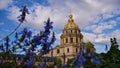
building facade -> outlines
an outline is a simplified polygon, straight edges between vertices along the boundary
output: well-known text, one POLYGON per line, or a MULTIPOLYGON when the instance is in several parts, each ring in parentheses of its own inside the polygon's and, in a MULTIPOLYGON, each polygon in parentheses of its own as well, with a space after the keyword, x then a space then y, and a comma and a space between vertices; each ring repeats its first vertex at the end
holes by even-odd
MULTIPOLYGON (((59 45, 54 48, 53 49, 53 55, 54 57, 58 57, 61 58, 62 62, 63 61, 62 57, 65 53, 66 57, 65 62, 70 59, 75 57, 77 52, 81 51, 80 50, 80 48, 79 48, 81 43, 83 43, 83 35, 81 33, 80 29, 76 23, 74 21, 72 13, 70 13, 68 21, 64 27, 64 28, 60 37, 60 45, 59 45)), ((49 54, 48 54, 49 56, 51 55, 49 54)), ((94 50, 94 47, 93 48, 94 50)))

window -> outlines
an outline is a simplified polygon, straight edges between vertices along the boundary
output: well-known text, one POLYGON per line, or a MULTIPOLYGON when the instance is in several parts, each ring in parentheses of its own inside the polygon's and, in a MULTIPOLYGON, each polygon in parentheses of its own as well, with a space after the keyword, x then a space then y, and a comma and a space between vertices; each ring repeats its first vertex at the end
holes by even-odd
POLYGON ((71 44, 73 42, 73 38, 70 38, 71 44))
POLYGON ((71 32, 72 34, 72 29, 71 32))
POLYGON ((75 34, 77 34, 77 31, 75 29, 75 34))
POLYGON ((78 43, 78 38, 76 38, 76 43, 78 43))
POLYGON ((68 39, 66 37, 66 43, 68 43, 68 39))
POLYGON ((66 35, 68 33, 66 30, 66 35))
POLYGON ((58 50, 57 48, 57 54, 61 53, 60 52, 59 48, 58 50))
POLYGON ((77 34, 81 33, 80 32, 80 31, 81 30, 77 31, 77 34))
POLYGON ((78 48, 76 48, 76 52, 78 52, 78 48))
POLYGON ((67 53, 69 53, 69 48, 67 48, 67 53))

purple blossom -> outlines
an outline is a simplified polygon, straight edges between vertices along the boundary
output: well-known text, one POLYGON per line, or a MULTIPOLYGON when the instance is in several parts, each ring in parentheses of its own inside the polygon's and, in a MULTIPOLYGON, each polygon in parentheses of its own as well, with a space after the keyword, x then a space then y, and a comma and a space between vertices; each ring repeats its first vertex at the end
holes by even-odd
POLYGON ((62 57, 64 60, 67 56, 65 54, 65 52, 62 57))
POLYGON ((26 66, 32 66, 34 63, 34 61, 32 60, 28 60, 23 64, 26 66))
POLYGON ((43 31, 40 31, 40 35, 44 34, 43 33, 43 31))
POLYGON ((39 64, 37 67, 38 68, 45 68, 43 66, 39 64))
POLYGON ((25 34, 26 36, 28 32, 27 28, 24 28, 23 31, 22 30, 20 34, 25 34))
POLYGON ((65 68, 66 66, 67 65, 63 63, 62 66, 62 68, 65 68))
POLYGON ((33 40, 38 41, 39 41, 39 35, 35 35, 34 37, 33 35, 33 40))
POLYGON ((27 36, 30 40, 30 37, 32 37, 32 32, 30 31, 28 31, 27 36))
POLYGON ((29 54, 29 57, 32 58, 36 55, 35 53, 31 51, 29 54))
POLYGON ((80 65, 76 65, 75 68, 82 68, 82 66, 80 65))
POLYGON ((96 64, 100 64, 100 61, 98 59, 94 58, 91 60, 91 61, 96 64))
POLYGON ((5 49, 4 51, 4 45, 2 43, 0 46, 0 51, 1 49, 4 53, 5 49))
POLYGON ((77 60, 81 63, 82 63, 86 61, 87 60, 83 57, 81 57, 77 60))
POLYGON ((0 65, 4 64, 3 63, 3 60, 0 60, 0 65))
POLYGON ((23 41, 26 43, 28 43, 28 40, 26 39, 23 41))
POLYGON ((24 47, 23 46, 23 51, 27 52, 26 51, 28 50, 24 47))
POLYGON ((23 13, 18 17, 20 22, 23 22, 25 19, 26 13, 29 14, 29 12, 27 8, 26 9, 26 5, 24 5, 22 9, 19 11, 23 13))
POLYGON ((19 56, 22 58, 23 58, 26 56, 24 55, 19 56))
POLYGON ((16 31, 15 35, 16 41, 18 38, 18 33, 16 31))
POLYGON ((88 57, 94 57, 94 52, 90 52, 88 55, 88 57))

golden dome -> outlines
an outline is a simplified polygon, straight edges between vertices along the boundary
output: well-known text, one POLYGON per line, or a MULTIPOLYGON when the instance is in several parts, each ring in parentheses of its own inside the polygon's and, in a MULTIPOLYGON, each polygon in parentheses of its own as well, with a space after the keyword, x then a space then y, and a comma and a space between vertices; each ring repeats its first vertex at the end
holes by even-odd
POLYGON ((71 12, 69 16, 68 22, 64 27, 64 29, 79 29, 79 28, 76 24, 73 19, 73 16, 71 12))

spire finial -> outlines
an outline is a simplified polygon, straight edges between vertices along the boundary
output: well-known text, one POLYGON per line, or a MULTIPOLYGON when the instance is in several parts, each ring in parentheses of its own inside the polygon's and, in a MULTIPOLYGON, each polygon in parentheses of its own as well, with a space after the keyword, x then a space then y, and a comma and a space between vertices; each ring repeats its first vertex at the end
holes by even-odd
POLYGON ((73 21, 72 17, 73 17, 71 8, 70 10, 69 21, 73 21))

